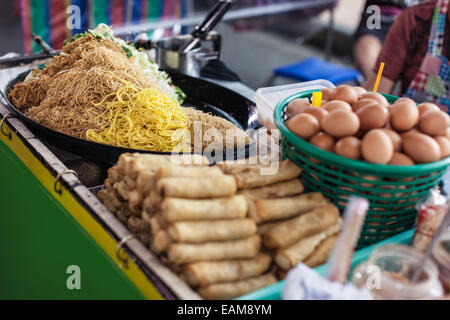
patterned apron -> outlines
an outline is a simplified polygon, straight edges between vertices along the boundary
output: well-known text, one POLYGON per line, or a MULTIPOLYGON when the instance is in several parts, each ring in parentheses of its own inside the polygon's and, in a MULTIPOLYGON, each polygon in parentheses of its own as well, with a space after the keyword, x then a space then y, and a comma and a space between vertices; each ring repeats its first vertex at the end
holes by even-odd
POLYGON ((439 0, 436 6, 433 16, 431 29, 428 46, 428 51, 422 63, 419 71, 414 78, 405 94, 405 96, 410 98, 417 102, 432 102, 438 105, 444 111, 449 112, 450 104, 450 65, 448 60, 442 55, 444 34, 449 4, 449 0, 439 0))

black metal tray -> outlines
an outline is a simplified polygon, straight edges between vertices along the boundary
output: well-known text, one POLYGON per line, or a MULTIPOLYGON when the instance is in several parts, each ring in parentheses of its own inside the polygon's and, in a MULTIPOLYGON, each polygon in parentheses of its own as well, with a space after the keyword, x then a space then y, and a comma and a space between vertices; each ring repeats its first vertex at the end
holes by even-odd
MULTIPOLYGON (((255 108, 254 103, 241 95, 233 91, 211 82, 181 74, 171 74, 172 82, 183 90, 187 96, 183 104, 185 106, 191 106, 208 113, 225 118, 244 130, 249 129, 248 124, 251 111, 255 108)), ((53 145, 64 150, 81 155, 86 158, 92 161, 109 164, 115 164, 120 154, 128 152, 137 152, 159 154, 171 154, 168 152, 157 152, 126 148, 103 144, 81 139, 53 130, 38 123, 28 117, 18 110, 4 95, 7 103, 7 107, 14 113, 16 117, 22 120, 36 136, 53 145)), ((30 71, 26 71, 12 78, 8 83, 5 89, 6 93, 17 83, 23 81, 30 71)), ((245 156, 248 154, 249 146, 245 146, 245 156)), ((235 150, 235 157, 239 152, 235 150)))

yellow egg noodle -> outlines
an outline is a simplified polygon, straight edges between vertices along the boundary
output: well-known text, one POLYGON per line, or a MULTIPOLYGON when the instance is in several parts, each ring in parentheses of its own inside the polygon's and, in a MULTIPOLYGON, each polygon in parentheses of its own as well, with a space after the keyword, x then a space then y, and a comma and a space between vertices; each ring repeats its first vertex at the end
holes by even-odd
POLYGON ((181 105, 175 100, 153 88, 141 89, 126 81, 124 86, 118 89, 116 93, 110 94, 94 105, 104 111, 99 116, 104 125, 100 130, 93 129, 87 130, 86 135, 87 140, 107 144, 152 151, 171 151, 175 149, 181 152, 191 152, 191 140, 187 117, 181 105))

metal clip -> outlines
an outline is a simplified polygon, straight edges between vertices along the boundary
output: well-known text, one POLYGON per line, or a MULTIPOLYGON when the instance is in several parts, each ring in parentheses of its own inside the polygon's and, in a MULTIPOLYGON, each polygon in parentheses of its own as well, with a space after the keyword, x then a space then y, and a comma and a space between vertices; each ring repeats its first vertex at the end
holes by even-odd
POLYGON ((71 173, 78 177, 78 173, 75 171, 70 169, 66 169, 64 170, 58 174, 55 180, 53 188, 55 192, 59 194, 60 196, 62 193, 62 192, 61 188, 58 189, 57 187, 60 177, 66 174, 71 173))
POLYGON ((118 244, 116 248, 116 256, 118 260, 122 262, 122 265, 119 267, 125 267, 123 268, 128 269, 128 257, 126 254, 124 258, 120 255, 120 251, 121 249, 123 250, 122 246, 127 242, 136 237, 132 234, 130 234, 122 239, 118 244))
POLYGON ((7 118, 11 118, 15 116, 11 113, 8 113, 4 115, 0 122, 0 132, 10 140, 12 139, 12 135, 11 131, 7 132, 5 131, 4 126, 5 121, 7 118))

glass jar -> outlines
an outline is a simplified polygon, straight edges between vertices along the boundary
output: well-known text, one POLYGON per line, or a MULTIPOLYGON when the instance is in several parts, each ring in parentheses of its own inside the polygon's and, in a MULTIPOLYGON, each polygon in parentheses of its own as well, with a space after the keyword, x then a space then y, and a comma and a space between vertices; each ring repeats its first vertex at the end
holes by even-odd
POLYGON ((385 300, 402 300, 435 299, 443 297, 443 289, 438 276, 438 269, 435 263, 430 259, 426 261, 423 267, 422 273, 416 283, 411 283, 410 279, 415 271, 423 261, 423 253, 411 247, 400 245, 388 245, 375 249, 368 260, 357 267, 354 271, 352 277, 352 281, 359 289, 364 287, 370 290, 374 299, 385 300))
POLYGON ((432 257, 436 264, 438 268, 439 272, 439 279, 441 280, 444 290, 448 294, 450 294, 450 228, 444 235, 437 245, 433 251, 432 257))

